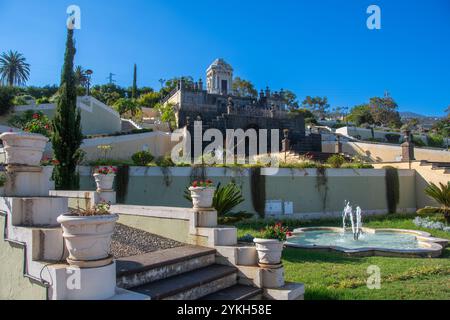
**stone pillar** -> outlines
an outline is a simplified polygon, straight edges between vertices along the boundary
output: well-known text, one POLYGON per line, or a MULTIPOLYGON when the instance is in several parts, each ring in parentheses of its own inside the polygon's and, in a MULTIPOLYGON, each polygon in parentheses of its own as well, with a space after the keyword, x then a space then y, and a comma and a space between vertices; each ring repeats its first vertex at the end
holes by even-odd
POLYGON ((335 152, 337 154, 342 154, 343 152, 342 143, 340 139, 340 135, 336 135, 335 152))
POLYGON ((411 138, 411 134, 409 130, 405 131, 405 136, 404 138, 405 142, 401 144, 402 152, 402 161, 411 161, 415 160, 414 151, 414 143, 413 143, 411 138))
POLYGON ((290 151, 290 147, 289 130, 287 129, 285 129, 283 130, 284 138, 282 141, 282 151, 286 153, 290 151))

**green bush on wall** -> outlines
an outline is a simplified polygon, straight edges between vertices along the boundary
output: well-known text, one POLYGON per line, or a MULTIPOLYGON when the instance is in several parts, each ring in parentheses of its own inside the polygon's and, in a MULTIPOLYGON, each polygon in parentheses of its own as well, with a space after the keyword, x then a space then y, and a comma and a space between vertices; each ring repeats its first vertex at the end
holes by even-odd
POLYGON ((261 167, 255 167, 251 169, 251 187, 252 203, 255 210, 261 218, 265 218, 266 189, 266 185, 265 176, 261 174, 261 167))
POLYGON ((396 167, 387 166, 382 168, 386 170, 385 182, 386 184, 386 196, 388 208, 388 213, 396 213, 400 197, 400 188, 398 170, 396 167))
POLYGON ((146 151, 141 151, 132 155, 132 159, 133 163, 137 166, 145 166, 147 165, 154 160, 154 157, 150 152, 146 151))

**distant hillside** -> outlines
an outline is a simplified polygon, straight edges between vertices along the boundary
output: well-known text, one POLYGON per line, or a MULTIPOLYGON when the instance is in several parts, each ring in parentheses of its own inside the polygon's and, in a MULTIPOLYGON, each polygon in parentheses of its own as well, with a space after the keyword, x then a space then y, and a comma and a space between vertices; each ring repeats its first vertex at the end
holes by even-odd
POLYGON ((412 112, 400 112, 401 119, 402 118, 415 118, 420 119, 425 118, 429 118, 429 117, 424 115, 412 112))

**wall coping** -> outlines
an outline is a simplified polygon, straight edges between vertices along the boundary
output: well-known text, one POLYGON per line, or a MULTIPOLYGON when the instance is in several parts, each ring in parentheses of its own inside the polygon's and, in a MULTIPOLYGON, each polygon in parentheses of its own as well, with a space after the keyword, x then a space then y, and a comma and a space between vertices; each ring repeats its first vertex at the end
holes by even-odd
POLYGON ((192 208, 163 207, 151 206, 129 205, 125 205, 117 204, 111 206, 110 212, 122 215, 129 215, 160 218, 168 219, 185 220, 189 221, 191 219, 193 212, 194 212, 192 208))
MULTIPOLYGON (((327 169, 327 177, 385 177, 385 169, 327 169)), ((302 176, 317 177, 317 169, 298 169, 280 168, 274 175, 271 168, 263 168, 261 171, 262 175, 280 177, 298 177, 302 176)), ((248 168, 243 169, 225 168, 210 168, 206 168, 206 175, 209 177, 249 177, 251 172, 248 168)), ((139 167, 131 166, 130 169, 129 175, 136 177, 163 176, 163 170, 159 167, 139 167)), ((169 167, 170 175, 177 177, 190 177, 192 173, 192 167, 169 167)), ((92 172, 92 166, 79 166, 79 172, 81 176, 89 176, 92 172)), ((399 169, 399 176, 414 176, 415 172, 413 169, 399 169)))

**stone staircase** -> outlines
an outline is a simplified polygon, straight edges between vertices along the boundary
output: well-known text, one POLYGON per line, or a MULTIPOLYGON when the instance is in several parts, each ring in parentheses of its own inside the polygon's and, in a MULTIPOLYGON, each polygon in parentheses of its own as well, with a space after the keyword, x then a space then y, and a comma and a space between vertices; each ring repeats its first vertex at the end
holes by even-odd
POLYGON ((238 284, 238 269, 233 266, 222 265, 216 263, 216 257, 217 251, 214 249, 196 246, 184 246, 136 256, 118 259, 116 263, 117 267, 117 285, 121 288, 147 296, 152 300, 194 300, 198 299, 209 300, 239 300, 260 299, 262 295, 262 289, 247 285, 238 284))
POLYGON ((425 161, 421 161, 420 166, 425 167, 431 167, 431 170, 441 170, 443 174, 450 174, 450 162, 437 162, 425 161))

